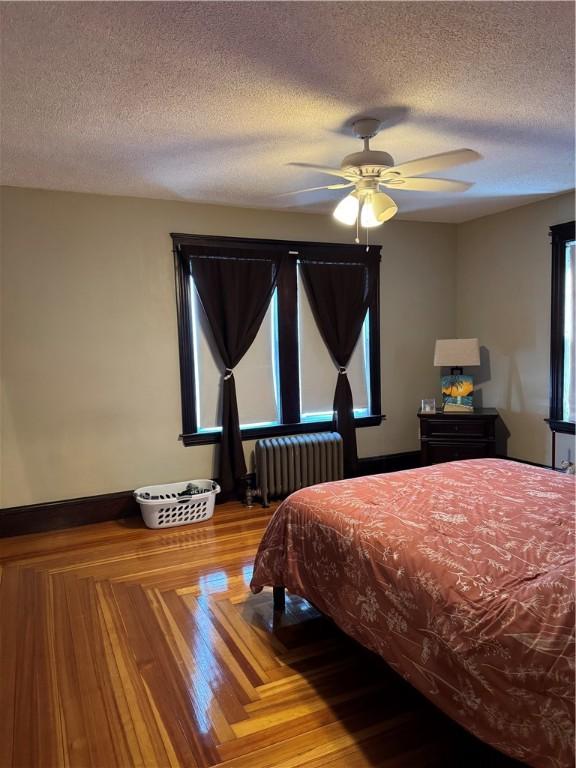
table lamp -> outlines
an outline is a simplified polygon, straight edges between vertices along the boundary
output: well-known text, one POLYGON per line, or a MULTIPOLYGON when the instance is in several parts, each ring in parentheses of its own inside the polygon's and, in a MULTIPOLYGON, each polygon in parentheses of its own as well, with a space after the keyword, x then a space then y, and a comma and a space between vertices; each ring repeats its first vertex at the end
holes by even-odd
POLYGON ((473 378, 469 375, 463 375, 463 366, 480 366, 479 342, 477 338, 470 339, 441 339, 436 341, 434 359, 434 366, 441 367, 451 367, 450 375, 441 377, 443 406, 444 412, 473 412, 473 378))

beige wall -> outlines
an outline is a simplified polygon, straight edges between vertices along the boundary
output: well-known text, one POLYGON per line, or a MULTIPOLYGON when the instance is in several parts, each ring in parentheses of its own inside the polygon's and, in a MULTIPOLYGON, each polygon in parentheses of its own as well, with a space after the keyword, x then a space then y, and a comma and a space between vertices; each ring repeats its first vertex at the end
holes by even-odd
MULTIPOLYGON (((170 232, 179 232, 325 241, 348 241, 351 232, 332 223, 331 217, 206 206, 166 201, 5 188, 2 197, 2 397, 0 506, 9 506, 131 489, 143 484, 214 475, 214 447, 183 447, 178 440, 181 427, 177 334, 170 232)), ((418 448, 416 410, 422 397, 439 395, 437 372, 431 365, 434 339, 455 333, 455 226, 449 225, 392 221, 378 232, 383 242, 381 276, 382 403, 388 419, 381 427, 359 430, 359 455, 378 455, 418 448)))
MULTIPOLYGON (((458 225, 457 310, 457 330, 460 337, 478 337, 489 353, 489 366, 482 373, 489 378, 478 387, 484 405, 498 408, 509 431, 508 452, 510 456, 548 465, 551 460, 551 438, 549 430, 543 419, 548 415, 549 399, 548 389, 549 375, 551 262, 549 226, 574 219, 574 194, 570 193, 458 225)), ((574 461, 573 442, 561 436, 559 448, 559 459, 566 457, 569 450, 574 461)))

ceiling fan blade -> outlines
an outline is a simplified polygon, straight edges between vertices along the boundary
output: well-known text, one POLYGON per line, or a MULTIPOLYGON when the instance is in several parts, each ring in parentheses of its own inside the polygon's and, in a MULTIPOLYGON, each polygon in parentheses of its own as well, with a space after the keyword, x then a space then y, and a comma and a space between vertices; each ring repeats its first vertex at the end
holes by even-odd
POLYGON ((461 149, 413 160, 393 167, 392 171, 404 177, 409 176, 418 176, 475 161, 481 159, 481 155, 473 150, 467 149, 461 149))
POLYGON ((313 170, 327 174, 351 180, 353 176, 356 177, 356 175, 345 172, 341 170, 328 167, 304 163, 292 162, 287 165, 313 170))
POLYGON ((354 186, 354 182, 347 182, 349 183, 336 184, 303 189, 282 193, 275 195, 275 197, 281 197, 320 190, 326 189, 331 190, 342 189, 354 186))
POLYGON ((443 179, 427 178, 412 178, 392 177, 391 179, 380 181, 379 184, 390 189, 394 189, 411 191, 436 192, 463 192, 470 188, 472 184, 467 182, 443 179))

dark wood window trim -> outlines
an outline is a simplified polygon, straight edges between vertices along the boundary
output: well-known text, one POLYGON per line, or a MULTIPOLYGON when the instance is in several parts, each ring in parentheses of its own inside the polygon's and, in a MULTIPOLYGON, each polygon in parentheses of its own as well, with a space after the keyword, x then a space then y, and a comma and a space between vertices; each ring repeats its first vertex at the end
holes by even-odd
POLYGON ((574 422, 563 421, 564 338, 564 319, 565 309, 564 305, 565 287, 565 253, 566 243, 575 239, 575 222, 572 221, 550 227, 550 232, 552 243, 552 281, 551 304, 550 382, 550 408, 548 422, 552 431, 572 434, 576 433, 574 422))
POLYGON ((576 431, 576 424, 573 422, 569 422, 561 420, 551 419, 553 418, 548 418, 544 420, 549 424, 551 431, 556 432, 575 435, 576 431))
POLYGON ((375 275, 377 288, 369 309, 370 404, 372 414, 354 419, 356 427, 378 426, 385 417, 381 413, 380 374, 379 274, 380 246, 371 246, 366 252, 366 247, 357 245, 207 236, 173 233, 172 237, 176 279, 176 292, 179 340, 181 393, 183 428, 180 437, 185 445, 213 444, 220 442, 220 432, 198 432, 195 403, 195 376, 192 341, 191 309, 188 290, 190 270, 187 246, 194 248, 202 246, 223 248, 227 251, 249 249, 253 259, 255 251, 278 251, 285 257, 286 267, 282 269, 278 282, 278 353, 280 388, 280 409, 283 423, 266 427, 242 429, 242 440, 250 440, 265 437, 332 430, 332 421, 300 422, 300 407, 297 314, 296 310, 297 262, 304 259, 341 263, 363 263, 375 275))

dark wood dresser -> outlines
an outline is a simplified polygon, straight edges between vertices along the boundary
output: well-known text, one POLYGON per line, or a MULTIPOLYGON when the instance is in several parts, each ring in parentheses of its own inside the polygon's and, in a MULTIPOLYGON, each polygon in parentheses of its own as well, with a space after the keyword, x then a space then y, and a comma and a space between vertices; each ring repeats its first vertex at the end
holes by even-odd
POLYGON ((492 408, 479 408, 470 413, 429 413, 417 412, 420 421, 421 465, 427 465, 464 459, 491 457, 495 456, 495 423, 498 416, 497 410, 492 408))

